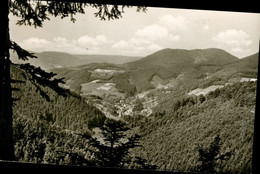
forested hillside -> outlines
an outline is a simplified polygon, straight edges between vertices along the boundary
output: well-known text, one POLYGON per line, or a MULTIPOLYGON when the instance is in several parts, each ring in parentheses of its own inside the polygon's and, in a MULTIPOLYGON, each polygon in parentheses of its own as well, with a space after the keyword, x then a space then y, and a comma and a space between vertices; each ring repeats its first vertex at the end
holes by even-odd
POLYGON ((160 170, 179 171, 197 171, 197 168, 200 164, 198 150, 200 146, 204 147, 208 147, 216 135, 220 135, 221 143, 221 155, 230 151, 231 157, 226 161, 218 165, 217 171, 221 172, 242 173, 251 171, 252 156, 253 134, 256 88, 256 82, 244 82, 242 83, 236 83, 214 91, 205 96, 188 96, 175 101, 172 105, 168 106, 169 110, 155 113, 149 117, 126 117, 125 119, 134 127, 136 131, 145 135, 141 142, 146 149, 142 151, 137 148, 135 152, 143 157, 147 158, 151 164, 158 165, 160 170))
POLYGON ((47 102, 37 91, 35 87, 28 81, 23 73, 19 68, 12 66, 12 78, 25 82, 21 83, 12 86, 15 89, 13 97, 18 100, 14 103, 13 122, 13 134, 15 154, 15 160, 23 162, 45 163, 52 164, 94 166, 98 166, 105 161, 112 165, 109 167, 117 167, 121 166, 125 168, 156 168, 156 166, 148 164, 144 159, 137 156, 133 156, 129 155, 129 149, 139 146, 139 134, 129 136, 126 131, 130 129, 124 121, 114 120, 109 119, 99 110, 95 107, 90 105, 81 97, 75 93, 70 93, 67 97, 59 96, 50 89, 46 88, 47 93, 50 97, 51 101, 47 102), (103 130, 107 130, 119 142, 113 145, 114 139, 111 140, 111 135, 103 134, 110 138, 103 137, 107 144, 111 142, 111 146, 103 145, 101 149, 100 140, 102 143, 102 137, 100 133, 103 130), (99 150, 104 154, 110 153, 105 159, 99 155, 99 150), (110 158, 117 159, 115 166, 113 162, 110 158), (124 142, 120 141, 124 138, 124 142), (111 154, 111 149, 114 152, 111 154))
POLYGON ((117 89, 121 92, 132 96, 138 93, 146 92, 147 90, 156 89, 160 85, 166 85, 162 88, 166 88, 172 92, 177 90, 177 93, 181 93, 186 92, 197 87, 205 88, 215 83, 229 83, 229 79, 243 77, 256 78, 257 71, 258 53, 242 59, 239 59, 223 50, 214 48, 208 49, 197 49, 193 50, 175 49, 164 49, 156 52, 141 59, 120 65, 116 64, 99 63, 84 65, 72 68, 61 68, 53 69, 54 72, 58 73, 58 77, 65 77, 66 87, 67 87, 76 92, 82 94, 82 84, 86 84, 92 81, 97 80, 108 83, 115 83, 117 89), (101 75, 97 76, 97 70, 111 71, 112 73, 107 73, 110 75, 101 75))
MULTIPOLYGON (((220 150, 219 157, 225 154, 231 154, 226 160, 216 160, 217 166, 213 169, 218 172, 247 173, 251 172, 254 117, 256 93, 256 81, 258 54, 253 55, 242 59, 238 59, 224 51, 217 49, 195 50, 179 50, 165 49, 137 61, 131 63, 119 65, 104 63, 100 64, 96 63, 75 67, 59 68, 53 70, 59 78, 64 77, 63 87, 69 89, 71 94, 66 97, 56 95, 51 89, 45 88, 52 101, 48 102, 38 93, 35 87, 26 78, 22 71, 16 67, 12 66, 12 78, 25 81, 14 85, 13 98, 19 99, 14 103, 13 125, 14 129, 15 155, 17 160, 28 162, 80 165, 98 165, 93 158, 93 150, 102 144, 101 131, 109 117, 113 120, 126 122, 128 137, 138 134, 135 144, 129 152, 125 168, 148 168, 171 171, 199 171, 202 164, 201 157, 201 149, 207 149, 216 138, 220 138, 220 150), (215 90, 209 90, 200 95, 194 91, 198 90, 205 91, 210 87, 215 90), (91 136, 94 141, 95 147, 89 142, 91 136), (219 60, 212 60, 219 57, 219 60)), ((107 147, 103 147, 106 153, 107 147)))
POLYGON ((258 59, 259 53, 257 53, 250 56, 244 58, 238 61, 228 64, 224 66, 223 70, 230 73, 238 72, 244 76, 247 77, 252 77, 256 78, 257 77, 258 63, 258 59))
POLYGON ((15 154, 16 160, 26 162, 49 163, 56 164, 83 165, 88 164, 87 149, 86 139, 80 137, 78 134, 93 134, 92 129, 103 125, 106 118, 103 113, 93 106, 89 105, 78 95, 74 93, 66 97, 59 96, 50 89, 46 89, 50 97, 51 101, 47 102, 39 93, 33 85, 26 79, 21 70, 16 67, 12 66, 11 71, 12 78, 24 81, 24 83, 17 84, 13 87, 19 88, 21 91, 13 91, 13 98, 19 99, 14 103, 13 112, 13 119, 15 150, 15 154))
POLYGON ((62 128, 72 130, 74 131, 89 130, 90 125, 95 124, 91 122, 96 119, 101 123, 97 122, 97 126, 102 126, 102 122, 104 122, 105 116, 96 108, 86 103, 78 94, 74 93, 66 97, 56 95, 51 89, 46 88, 51 99, 49 103, 38 93, 36 88, 27 80, 26 81, 22 74, 22 71, 15 67, 12 67, 12 75, 14 79, 18 79, 24 81, 25 83, 20 84, 19 83, 17 87, 21 90, 13 93, 13 97, 20 99, 15 102, 14 111, 14 115, 24 116, 29 118, 36 119, 42 119, 47 120, 50 124, 54 124, 62 128))
POLYGON ((155 65, 176 64, 184 64, 188 65, 195 64, 201 64, 208 65, 206 64, 217 65, 222 65, 233 62, 239 59, 223 50, 215 48, 203 49, 185 50, 187 49, 171 49, 167 48, 156 52, 141 59, 133 62, 127 63, 130 67, 134 68, 135 67, 143 67, 147 65, 155 65))

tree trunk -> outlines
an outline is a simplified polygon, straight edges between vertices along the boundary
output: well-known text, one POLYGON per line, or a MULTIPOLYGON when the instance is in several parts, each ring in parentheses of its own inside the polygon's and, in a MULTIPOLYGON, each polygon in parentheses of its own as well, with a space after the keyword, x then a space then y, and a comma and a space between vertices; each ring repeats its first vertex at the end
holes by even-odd
POLYGON ((4 0, 1 5, 1 11, 5 13, 1 15, 1 27, 3 27, 5 32, 1 32, 0 40, 1 44, 0 53, 0 104, 0 159, 3 160, 14 160, 14 145, 13 140, 12 117, 12 93, 11 89, 10 68, 10 62, 9 45, 10 41, 9 30, 8 7, 8 0, 4 0))

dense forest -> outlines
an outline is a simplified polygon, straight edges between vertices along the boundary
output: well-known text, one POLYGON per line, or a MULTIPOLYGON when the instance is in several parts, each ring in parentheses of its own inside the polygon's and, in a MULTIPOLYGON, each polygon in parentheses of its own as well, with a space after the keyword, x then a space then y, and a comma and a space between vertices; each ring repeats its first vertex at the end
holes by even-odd
POLYGON ((123 92, 124 93, 128 96, 132 96, 136 93, 136 89, 135 85, 131 84, 128 79, 129 78, 127 74, 121 74, 114 76, 113 81, 115 83, 115 87, 117 88, 119 92, 123 92))
POLYGON ((124 121, 112 120, 107 118, 102 112, 95 107, 87 103, 79 94, 71 93, 68 97, 58 96, 50 89, 46 87, 47 92, 50 97, 51 101, 47 101, 38 93, 36 88, 25 78, 23 71, 16 67, 12 66, 12 77, 23 82, 13 85, 13 89, 20 89, 14 92, 13 98, 17 98, 14 104, 13 129, 15 156, 15 160, 23 162, 28 162, 54 164, 69 165, 77 165, 116 167, 131 168, 154 169, 158 166, 151 165, 143 158, 129 154, 131 148, 140 147, 139 143, 140 135, 129 133, 130 126, 124 121), (117 159, 117 163, 112 163, 113 159, 117 159), (103 157, 109 152, 110 155, 105 158, 103 157), (93 130, 97 127, 101 131, 93 130), (100 143, 103 141, 108 142, 104 144, 100 143), (106 164, 111 164, 107 166, 106 164))
POLYGON ((124 117, 133 128, 134 131, 139 132, 145 136, 141 139, 141 143, 145 148, 145 152, 137 148, 135 153, 147 159, 152 164, 159 166, 159 170, 176 171, 198 171, 198 167, 201 163, 199 161, 199 154, 198 150, 201 146, 205 148, 208 147, 216 135, 219 135, 221 147, 220 154, 230 153, 231 155, 229 159, 221 163, 219 161, 215 170, 218 172, 245 173, 251 172, 254 117, 256 92, 256 82, 244 82, 226 86, 209 93, 205 96, 188 96, 174 101, 169 105, 162 108, 169 108, 165 111, 159 110, 149 117, 142 116, 130 117, 124 117))
MULTIPOLYGON (((206 95, 194 96, 185 95, 169 102, 169 106, 157 107, 152 115, 148 117, 140 115, 126 116, 122 118, 130 128, 125 129, 128 137, 139 134, 141 135, 129 151, 127 149, 128 161, 123 167, 128 168, 145 168, 172 171, 199 171, 203 163, 200 161, 201 149, 208 149, 218 134, 219 138, 219 152, 218 156, 229 153, 231 155, 225 160, 216 160, 214 170, 218 172, 245 173, 251 172, 254 117, 256 89, 256 82, 239 82, 216 90, 211 92, 206 95), (163 108, 169 108, 164 111, 163 108)), ((15 156, 18 161, 43 163, 77 165, 98 165, 93 158, 93 149, 98 148, 91 145, 91 138, 97 144, 101 134, 94 130, 98 127, 102 129, 107 119, 102 112, 93 106, 89 105, 83 98, 73 93, 69 97, 57 96, 49 89, 47 89, 52 101, 48 102, 39 95, 36 90, 23 76, 19 69, 12 67, 12 75, 17 79, 22 80, 26 83, 16 84, 20 91, 14 92, 14 97, 19 99, 15 102, 14 109, 14 119, 13 124, 14 130, 15 152, 15 156)))
POLYGON ((13 92, 13 98, 19 99, 14 104, 14 114, 13 121, 15 145, 15 153, 17 160, 21 161, 30 162, 62 164, 78 164, 77 160, 69 160, 75 156, 84 156, 84 149, 86 145, 82 139, 78 138, 77 133, 93 134, 92 130, 93 128, 103 126, 104 122, 106 118, 103 113, 93 106, 87 104, 81 97, 74 93, 66 97, 56 95, 52 90, 47 88, 51 101, 48 102, 38 93, 36 88, 23 76, 23 72, 19 69, 13 66, 11 70, 13 78, 24 81, 24 82, 13 87, 19 88, 19 91, 13 92), (64 156, 63 160, 58 156, 64 156))
MULTIPOLYGON (((251 172, 254 117, 256 92, 256 82, 237 82, 228 84, 205 95, 189 95, 182 93, 179 96, 165 102, 158 103, 149 117, 142 115, 123 116, 120 120, 128 127, 125 132, 130 141, 132 137, 138 137, 131 146, 126 146, 120 142, 123 147, 132 148, 125 150, 126 156, 121 158, 125 165, 114 164, 118 167, 131 168, 144 168, 171 171, 202 171, 203 161, 201 155, 205 154, 202 149, 210 148, 217 138, 219 153, 215 153, 217 159, 211 169, 217 172, 246 173, 251 172), (224 161, 219 159, 225 154, 230 154, 224 161)), ((56 95, 50 88, 44 87, 50 97, 49 103, 37 92, 37 88, 28 81, 22 70, 12 66, 12 78, 25 82, 14 84, 13 89, 20 89, 13 92, 13 98, 15 98, 13 124, 14 132, 15 154, 16 160, 26 162, 46 163, 72 165, 87 165, 91 166, 109 163, 109 158, 105 163, 101 157, 102 149, 96 151, 92 149, 102 148, 106 150, 108 147, 101 144, 103 127, 107 122, 108 118, 98 109, 90 104, 86 100, 76 93, 72 92, 66 97, 56 95), (99 157, 101 161, 96 161, 99 157)), ((128 95, 132 95, 137 92, 135 87, 125 78, 125 74, 117 74, 113 79, 117 88, 128 95)), ((133 111, 141 111, 143 107, 142 102, 137 100, 133 111)), ((215 79, 202 85, 211 85, 222 80, 215 79)), ((111 159, 117 157, 110 155, 111 159)), ((86 78, 90 78, 87 73, 86 78)))
POLYGON ((23 72, 16 67, 12 67, 12 74, 14 79, 18 79, 24 81, 24 83, 18 84, 14 87, 19 88, 19 91, 13 93, 13 98, 19 99, 15 102, 14 111, 14 115, 18 115, 33 119, 38 119, 45 120, 49 123, 60 127, 64 129, 68 129, 74 131, 91 130, 92 125, 96 124, 96 126, 102 126, 105 119, 104 114, 96 108, 86 103, 78 94, 74 93, 66 97, 56 95, 52 90, 46 87, 46 91, 47 90, 51 100, 52 101, 48 102, 38 93, 36 88, 27 80, 23 76, 23 72))

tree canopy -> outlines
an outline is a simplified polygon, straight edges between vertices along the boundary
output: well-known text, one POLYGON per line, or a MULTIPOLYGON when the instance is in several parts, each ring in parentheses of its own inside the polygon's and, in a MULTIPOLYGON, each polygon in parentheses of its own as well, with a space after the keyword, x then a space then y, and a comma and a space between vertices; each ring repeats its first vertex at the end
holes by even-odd
MULTIPOLYGON (((124 13, 124 9, 132 7, 128 5, 115 5, 101 4, 93 3, 71 2, 54 1, 26 0, 15 0, 10 2, 10 12, 14 15, 20 18, 17 23, 19 25, 28 25, 36 27, 42 27, 45 20, 50 20, 49 16, 60 17, 62 18, 69 17, 73 23, 77 20, 73 17, 78 13, 85 14, 85 7, 91 7, 97 9, 97 12, 94 13, 95 17, 96 17, 102 20, 110 20, 119 19, 122 15, 124 13)), ((143 6, 137 6, 137 12, 146 12, 147 8, 143 6)))

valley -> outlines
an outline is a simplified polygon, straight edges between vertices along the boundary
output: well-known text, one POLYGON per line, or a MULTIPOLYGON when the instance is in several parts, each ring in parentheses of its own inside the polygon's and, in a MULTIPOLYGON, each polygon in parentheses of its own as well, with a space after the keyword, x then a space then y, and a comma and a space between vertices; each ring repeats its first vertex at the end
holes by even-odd
POLYGON ((192 50, 186 50, 164 49, 137 61, 121 64, 95 63, 74 67, 56 68, 52 70, 58 74, 58 77, 65 77, 65 87, 70 89, 84 97, 88 103, 92 104, 98 108, 109 118, 121 118, 125 116, 129 116, 140 115, 148 117, 156 112, 164 112, 161 106, 170 101, 172 102, 177 99, 194 95, 205 95, 213 91, 238 82, 247 81, 255 81, 256 77, 257 69, 250 64, 253 60, 257 59, 258 54, 253 55, 248 58, 239 59, 220 49, 192 50), (249 64, 252 66, 245 66, 249 64))
MULTIPOLYGON (((241 169, 249 172, 251 164, 256 89, 258 54, 239 59, 220 49, 192 50, 165 49, 138 60, 121 64, 105 63, 98 63, 82 64, 78 66, 65 66, 51 69, 59 78, 63 77, 65 83, 60 86, 71 90, 73 95, 66 98, 60 96, 56 98, 52 90, 47 90, 52 97, 52 102, 45 102, 28 81, 20 86, 22 93, 16 98, 20 98, 14 108, 15 118, 15 131, 22 129, 37 137, 32 141, 24 138, 16 141, 16 150, 21 161, 33 161, 32 157, 23 155, 20 146, 30 151, 28 143, 34 143, 33 149, 39 147, 44 147, 46 152, 42 158, 44 160, 38 162, 67 164, 68 155, 62 160, 58 158, 61 149, 91 160, 91 156, 87 156, 88 152, 83 151, 87 140, 81 137, 92 136, 102 142, 100 127, 109 119, 125 121, 131 129, 127 133, 131 135, 136 133, 142 135, 140 142, 141 147, 136 147, 131 151, 131 155, 141 157, 147 160, 149 164, 158 166, 158 170, 174 171, 196 171, 196 167, 200 164, 197 149, 202 145, 207 147, 216 135, 220 135, 222 142, 221 153, 231 152, 231 158, 219 166, 218 171, 236 173, 241 169), (39 132, 44 131, 51 137, 39 137, 32 133, 35 131, 39 132), (55 158, 50 156, 52 150, 55 158), (52 128, 57 134, 53 135, 52 128), (44 144, 47 138, 48 144, 44 144), (66 145, 71 146, 65 149, 66 145), (33 127, 32 131, 29 126, 33 127)), ((13 70, 17 80, 24 78, 19 70, 13 70)))

